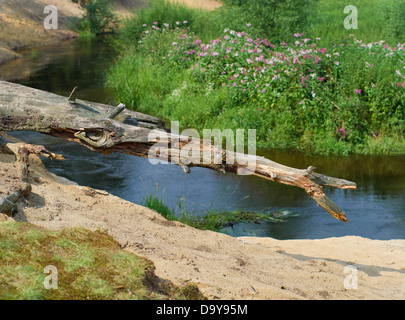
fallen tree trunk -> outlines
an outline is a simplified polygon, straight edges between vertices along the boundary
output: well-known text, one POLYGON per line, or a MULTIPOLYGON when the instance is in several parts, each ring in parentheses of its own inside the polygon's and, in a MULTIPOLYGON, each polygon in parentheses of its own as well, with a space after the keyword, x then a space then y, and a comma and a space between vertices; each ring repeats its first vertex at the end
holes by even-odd
POLYGON ((78 143, 92 150, 104 153, 119 152, 147 158, 157 161, 162 159, 171 163, 182 166, 187 174, 190 167, 199 166, 225 172, 237 173, 241 170, 251 170, 251 174, 283 184, 300 187, 306 191, 316 202, 320 206, 336 218, 344 222, 348 221, 344 212, 323 193, 324 186, 346 189, 356 189, 356 183, 349 181, 330 177, 314 172, 315 168, 311 166, 306 169, 298 169, 285 166, 264 158, 226 150, 212 144, 211 140, 201 140, 168 132, 163 121, 158 118, 125 109, 122 104, 116 108, 108 105, 76 100, 76 88, 68 99, 61 96, 15 84, 0 81, 0 131, 14 131, 27 130, 40 132, 78 143), (254 168, 249 164, 254 163, 254 168))

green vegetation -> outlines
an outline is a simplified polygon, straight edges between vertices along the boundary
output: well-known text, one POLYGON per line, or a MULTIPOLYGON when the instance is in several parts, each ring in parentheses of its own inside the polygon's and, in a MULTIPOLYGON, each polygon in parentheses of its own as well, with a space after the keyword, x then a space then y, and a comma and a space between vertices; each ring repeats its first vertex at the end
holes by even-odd
POLYGON ((322 45, 328 45, 332 42, 336 42, 340 41, 351 34, 365 43, 377 42, 383 40, 395 47, 400 42, 405 43, 405 33, 400 31, 404 29, 404 21, 402 18, 405 14, 405 1, 401 0, 397 1, 393 0, 370 0, 366 1, 360 0, 355 0, 348 2, 344 0, 336 0, 332 1, 324 0, 319 0, 317 11, 318 14, 312 16, 312 23, 307 30, 302 31, 312 37, 318 37, 322 38, 322 45), (346 30, 343 26, 343 20, 349 15, 343 12, 346 5, 355 5, 358 11, 358 29, 352 29, 346 30))
POLYGON ((124 24, 118 46, 122 53, 115 66, 109 71, 108 84, 123 103, 136 109, 168 120, 179 121, 182 128, 195 128, 201 131, 205 128, 257 129, 258 147, 297 150, 315 154, 405 154, 405 45, 397 43, 405 42, 402 19, 405 14, 405 1, 352 1, 358 9, 359 29, 344 29, 343 22, 348 15, 344 13, 345 1, 258 0, 253 3, 246 0, 227 0, 222 8, 211 12, 195 10, 160 0, 152 0, 150 5, 124 24))
POLYGON ((157 278, 154 274, 154 268, 151 262, 121 250, 119 244, 103 231, 92 232, 79 228, 50 231, 25 223, 7 222, 0 222, 0 299, 9 300, 21 299, 28 300, 89 300, 133 299, 137 300, 158 299, 205 299, 196 286, 192 285, 182 288, 176 287, 157 278), (49 265, 55 266, 58 272, 57 289, 45 289, 44 284, 45 277, 44 268, 49 265))
POLYGON ((145 198, 143 205, 154 210, 170 221, 179 221, 182 223, 201 230, 209 230, 217 232, 226 232, 225 228, 231 227, 235 224, 246 222, 250 223, 271 222, 282 222, 292 216, 292 214, 286 214, 286 212, 282 210, 275 212, 248 212, 240 210, 236 210, 228 212, 220 212, 213 210, 209 210, 199 217, 192 214, 193 213, 188 212, 186 208, 182 208, 180 202, 178 205, 180 213, 178 214, 168 208, 160 198, 158 195, 150 195, 145 198))
POLYGON ((89 0, 83 2, 82 5, 85 10, 84 16, 80 19, 73 19, 70 27, 77 30, 82 38, 90 38, 100 34, 115 33, 117 29, 118 20, 116 16, 112 10, 112 0, 89 0))

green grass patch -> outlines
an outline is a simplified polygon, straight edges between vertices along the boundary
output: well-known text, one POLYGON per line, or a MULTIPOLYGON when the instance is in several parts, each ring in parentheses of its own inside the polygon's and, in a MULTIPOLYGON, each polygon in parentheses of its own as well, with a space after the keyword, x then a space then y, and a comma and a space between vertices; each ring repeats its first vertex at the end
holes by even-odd
POLYGON ((119 41, 122 54, 108 74, 107 83, 119 100, 131 108, 172 121, 180 121, 180 128, 195 128, 202 134, 202 129, 256 129, 258 148, 291 150, 324 155, 375 154, 403 154, 405 130, 405 44, 396 45, 405 39, 401 30, 405 13, 404 1, 353 1, 358 10, 358 29, 345 29, 343 22, 346 17, 344 1, 304 1, 295 7, 296 0, 280 1, 280 7, 273 1, 257 1, 254 5, 248 1, 230 0, 220 9, 210 12, 193 9, 156 0, 125 24, 119 41), (299 17, 303 12, 307 15, 305 21, 299 17), (205 23, 217 19, 218 24, 205 23))
POLYGON ((7 300, 19 300, 23 299, 32 300, 111 300, 122 299, 126 300, 169 299, 205 299, 194 285, 182 288, 173 285, 156 277, 152 263, 131 253, 121 250, 119 244, 104 231, 91 232, 80 228, 66 229, 59 231, 50 231, 26 223, 0 222, 0 299, 7 300), (45 289, 44 283, 48 274, 44 274, 44 268, 50 265, 56 267, 58 272, 57 289, 45 289))
POLYGON ((190 212, 185 208, 178 204, 179 209, 179 213, 177 213, 166 206, 161 198, 157 195, 152 194, 146 197, 143 204, 147 207, 154 210, 170 221, 178 221, 182 223, 201 230, 209 230, 217 232, 222 232, 226 233, 226 228, 231 227, 236 224, 244 222, 249 223, 259 223, 266 222, 279 223, 295 215, 290 213, 286 214, 286 210, 256 212, 239 210, 235 210, 226 212, 219 212, 215 210, 209 210, 198 216, 190 212))

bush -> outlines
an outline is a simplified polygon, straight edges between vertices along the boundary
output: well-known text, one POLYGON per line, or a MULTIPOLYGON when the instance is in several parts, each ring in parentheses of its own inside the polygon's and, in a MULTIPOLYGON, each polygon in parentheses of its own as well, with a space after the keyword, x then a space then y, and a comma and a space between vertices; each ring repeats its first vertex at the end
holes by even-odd
POLYGON ((386 11, 387 32, 392 34, 395 37, 401 40, 401 41, 405 41, 405 23, 404 25, 405 17, 405 0, 400 0, 395 2, 388 7, 386 11))
POLYGON ((84 6, 86 12, 83 18, 80 22, 79 26, 79 30, 83 33, 95 34, 96 35, 100 34, 111 33, 115 31, 116 27, 117 19, 111 9, 111 4, 110 0, 90 0, 88 4, 84 6))
POLYGON ((135 52, 119 62, 110 75, 110 82, 121 99, 126 96, 139 97, 130 101, 137 109, 173 120, 179 120, 184 127, 206 128, 257 129, 258 146, 303 148, 309 151, 326 154, 335 153, 365 152, 359 148, 371 137, 384 136, 394 132, 402 135, 405 131, 405 100, 404 89, 405 85, 403 56, 404 46, 393 48, 383 42, 365 44, 352 37, 330 48, 319 47, 317 39, 312 40, 299 33, 294 34, 295 41, 289 44, 283 42, 277 45, 267 39, 256 38, 245 32, 226 30, 223 37, 204 43, 191 32, 186 23, 174 27, 164 23, 163 29, 154 25, 150 28, 145 27, 135 52), (137 65, 136 71, 128 73, 128 66, 137 65), (137 94, 128 94, 125 88, 137 90, 137 94), (126 84, 131 86, 123 86, 117 79, 126 84), (115 74, 119 70, 123 72, 119 75, 115 74))
POLYGON ((223 29, 215 16, 207 11, 196 9, 192 9, 183 5, 181 5, 175 2, 162 0, 151 0, 147 2, 145 9, 144 7, 135 12, 134 16, 126 20, 123 27, 120 31, 120 45, 131 45, 137 42, 143 34, 144 28, 154 26, 160 28, 164 28, 163 23, 174 27, 183 25, 185 21, 190 29, 204 39, 208 40, 219 35, 223 29))
POLYGON ((318 0, 257 0, 253 1, 249 0, 224 0, 231 8, 224 9, 233 11, 229 19, 227 19, 227 27, 237 31, 243 31, 239 28, 245 24, 252 24, 256 34, 262 37, 270 38, 275 41, 286 41, 289 36, 298 32, 302 33, 309 27, 318 0), (235 15, 239 18, 234 19, 235 15))
MULTIPOLYGON (((108 83, 115 91, 120 100, 138 110, 170 120, 180 121, 181 127, 230 129, 257 129, 258 147, 298 149, 320 154, 383 153, 398 154, 403 152, 405 127, 405 67, 404 58, 405 45, 392 46, 383 40, 369 43, 360 40, 349 32, 363 34, 367 39, 380 36, 383 29, 383 24, 372 25, 373 21, 381 21, 382 15, 371 8, 367 12, 375 14, 369 20, 362 19, 362 26, 371 26, 365 31, 347 30, 343 28, 344 13, 341 0, 337 0, 338 4, 319 0, 317 11, 330 6, 332 10, 328 18, 333 29, 323 33, 329 41, 297 32, 282 39, 259 36, 265 30, 264 25, 260 26, 261 17, 257 16, 251 24, 245 22, 253 20, 252 12, 260 9, 254 5, 249 9, 246 1, 241 0, 209 14, 168 4, 163 11, 152 6, 134 20, 127 21, 125 37, 125 52, 109 74, 108 83), (209 21, 214 17, 221 17, 219 25, 229 24, 238 25, 238 31, 227 28, 219 33, 217 25, 210 29, 215 36, 209 40, 204 39, 210 34, 202 25, 200 13, 209 21), (154 19, 159 16, 168 18, 171 22, 154 19), (344 31, 340 31, 332 23, 339 23, 344 31), (230 14, 236 12, 233 21, 229 20, 230 14)), ((313 35, 316 28, 326 24, 318 15, 309 29, 313 35)), ((287 8, 293 1, 278 2, 286 11, 276 19, 288 16, 287 8)), ((384 9, 391 2, 384 2, 384 9)), ((295 28, 291 19, 289 26, 295 28)))

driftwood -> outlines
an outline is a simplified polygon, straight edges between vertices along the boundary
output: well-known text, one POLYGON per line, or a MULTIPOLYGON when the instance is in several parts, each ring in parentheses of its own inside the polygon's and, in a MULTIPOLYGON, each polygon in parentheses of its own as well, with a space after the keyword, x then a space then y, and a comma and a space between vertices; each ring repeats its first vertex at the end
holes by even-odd
POLYGON ((31 192, 32 188, 30 184, 28 183, 24 183, 24 184, 16 186, 14 186, 14 190, 11 193, 4 197, 0 197, 0 213, 3 213, 11 216, 12 215, 18 211, 17 205, 16 204, 19 199, 23 197, 27 197, 31 192))
MULTIPOLYGON (((344 212, 323 193, 324 186, 346 189, 356 189, 356 183, 327 176, 314 172, 315 168, 310 166, 306 169, 298 169, 285 166, 264 158, 222 149, 215 145, 209 140, 202 140, 169 132, 165 127, 164 121, 158 118, 125 109, 122 105, 115 107, 102 104, 78 100, 76 96, 76 87, 69 98, 11 83, 0 81, 0 131, 12 131, 27 130, 40 132, 78 143, 92 150, 104 153, 119 152, 158 160, 162 159, 182 167, 188 173, 190 167, 199 166, 223 172, 236 173, 244 169, 250 169, 252 174, 276 182, 302 188, 324 209, 334 217, 344 222, 348 221, 344 212), (193 153, 189 150, 198 150, 202 152, 193 153), (248 164, 255 163, 253 168, 248 164), (237 159, 231 163, 229 159, 237 159)), ((37 153, 50 156, 57 159, 60 155, 51 154, 45 149, 39 148, 37 153)))

